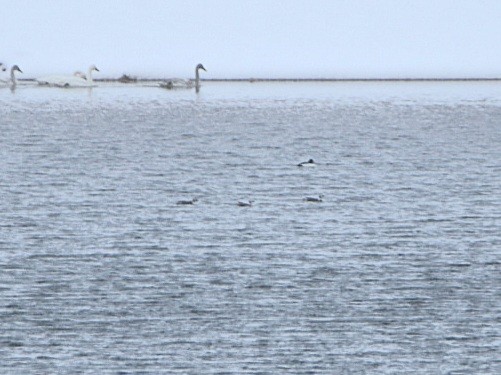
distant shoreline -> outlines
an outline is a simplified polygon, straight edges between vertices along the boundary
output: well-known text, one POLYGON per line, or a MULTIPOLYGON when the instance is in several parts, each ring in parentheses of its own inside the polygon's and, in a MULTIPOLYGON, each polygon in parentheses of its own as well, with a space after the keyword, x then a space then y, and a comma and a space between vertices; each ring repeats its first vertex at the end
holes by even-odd
POLYGON ((235 79, 227 79, 216 78, 212 79, 202 79, 202 81, 213 82, 251 82, 249 83, 258 82, 416 82, 441 81, 445 82, 450 81, 501 81, 501 78, 257 78, 235 79))
MULTIPOLYGON (((472 82, 495 81, 501 81, 501 78, 206 78, 200 80, 203 82, 247 82, 251 83, 268 82, 472 82)), ((153 82, 159 82, 168 80, 168 78, 134 78, 129 81, 125 82, 120 78, 94 78, 94 82, 114 82, 126 84, 130 83, 153 82)), ((37 80, 34 78, 18 78, 18 80, 28 82, 37 80)))

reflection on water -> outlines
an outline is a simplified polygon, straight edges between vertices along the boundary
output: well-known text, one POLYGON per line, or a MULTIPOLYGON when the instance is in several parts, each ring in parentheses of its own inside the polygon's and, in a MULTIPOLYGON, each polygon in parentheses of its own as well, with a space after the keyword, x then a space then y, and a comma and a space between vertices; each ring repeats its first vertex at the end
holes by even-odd
POLYGON ((499 374, 500 212, 500 90, 495 83, 376 83, 242 84, 205 83, 198 95, 193 91, 168 91, 153 87, 104 85, 91 90, 52 89, 19 85, 14 95, 0 89, 0 272, 0 328, 3 332, 0 368, 6 373, 266 373, 325 374, 406 373, 499 374), (297 163, 313 157, 316 168, 298 168, 297 163), (303 198, 323 194, 322 202, 307 202, 303 198), (253 200, 251 207, 240 207, 237 202, 253 200), (175 204, 196 198, 194 205, 175 204))

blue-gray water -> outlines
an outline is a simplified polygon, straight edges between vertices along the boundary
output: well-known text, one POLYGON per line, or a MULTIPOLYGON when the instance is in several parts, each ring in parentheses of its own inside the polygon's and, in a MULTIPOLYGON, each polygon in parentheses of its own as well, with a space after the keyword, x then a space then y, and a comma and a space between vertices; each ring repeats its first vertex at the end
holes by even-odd
POLYGON ((174 92, 152 87, 104 86, 89 91, 40 88, 22 84, 14 93, 0 89, 0 374, 500 374, 501 258, 501 86, 497 83, 306 83, 206 84, 198 95, 190 91, 174 92), (312 157, 317 163, 316 168, 300 168, 295 165, 312 157), (322 203, 304 202, 304 197, 325 194, 322 203), (199 198, 193 206, 178 206, 177 200, 199 198), (237 200, 255 200, 252 207, 237 207, 237 200))

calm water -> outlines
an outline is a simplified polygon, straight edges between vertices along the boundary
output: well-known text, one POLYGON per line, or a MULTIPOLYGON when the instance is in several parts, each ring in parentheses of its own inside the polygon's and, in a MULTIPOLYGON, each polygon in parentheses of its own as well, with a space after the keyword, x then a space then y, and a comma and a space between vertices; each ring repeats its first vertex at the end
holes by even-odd
POLYGON ((192 91, 173 92, 151 87, 105 86, 88 91, 20 86, 15 93, 0 91, 0 374, 501 374, 501 229, 501 85, 497 83, 389 83, 206 84, 198 96, 192 91), (296 164, 312 158, 319 164, 313 168, 298 168, 296 164), (177 206, 177 200, 199 198, 193 206, 177 206), (322 203, 304 202, 304 197, 324 195, 322 203), (253 207, 237 207, 238 200, 254 200, 253 207))

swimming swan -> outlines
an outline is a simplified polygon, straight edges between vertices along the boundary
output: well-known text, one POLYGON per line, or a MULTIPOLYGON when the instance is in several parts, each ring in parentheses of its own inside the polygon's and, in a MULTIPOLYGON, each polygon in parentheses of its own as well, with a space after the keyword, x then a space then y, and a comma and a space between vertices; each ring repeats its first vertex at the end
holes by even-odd
POLYGON ((10 85, 11 89, 14 89, 17 85, 17 79, 15 73, 17 71, 21 73, 23 73, 21 69, 16 65, 15 65, 11 67, 10 74, 10 80, 6 81, 0 80, 1 83, 10 85))
POLYGON ((195 69, 195 81, 191 80, 187 80, 175 78, 173 79, 169 79, 159 84, 160 87, 167 89, 190 89, 194 87, 199 91, 200 85, 200 79, 199 70, 207 71, 202 64, 198 64, 195 69))
POLYGON ((73 76, 82 78, 83 79, 87 80, 87 77, 83 72, 79 71, 75 71, 73 74, 73 76))
POLYGON ((38 85, 44 85, 54 87, 93 87, 92 71, 96 71, 99 72, 99 70, 95 65, 91 65, 88 70, 87 76, 80 72, 75 72, 73 76, 55 75, 42 77, 37 79, 38 85))

